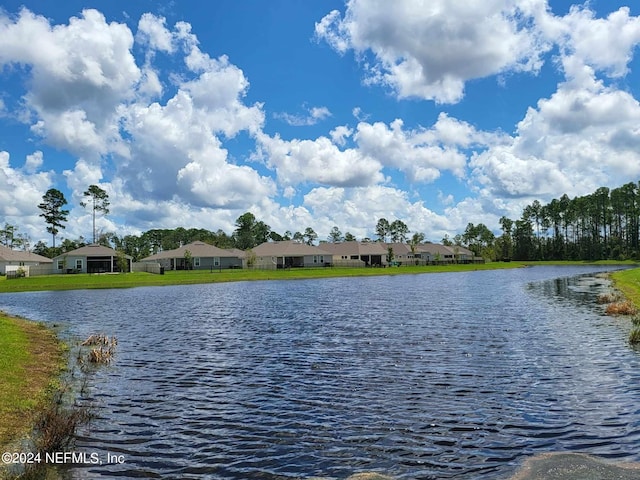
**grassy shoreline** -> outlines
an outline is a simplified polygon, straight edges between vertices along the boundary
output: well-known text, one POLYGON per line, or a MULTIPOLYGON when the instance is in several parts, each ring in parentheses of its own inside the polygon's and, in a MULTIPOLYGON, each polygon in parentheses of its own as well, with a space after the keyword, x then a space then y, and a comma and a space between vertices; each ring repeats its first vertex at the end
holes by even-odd
POLYGON ((0 312, 0 388, 0 451, 12 451, 9 447, 23 438, 31 431, 41 408, 45 407, 49 398, 57 387, 59 377, 65 366, 64 347, 54 332, 42 324, 16 317, 0 312))
POLYGON ((613 272, 611 275, 615 288, 622 292, 625 297, 630 301, 640 310, 640 268, 635 268, 633 269, 625 270, 617 272, 613 272))
MULTIPOLYGON (((227 270, 210 272, 206 270, 182 271, 167 271, 165 275, 158 275, 140 272, 123 274, 95 274, 51 275, 7 280, 0 276, 0 293, 6 293, 49 290, 97 289, 112 288, 132 288, 142 286, 156 286, 266 280, 286 280, 366 276, 417 274, 519 268, 535 265, 585 265, 585 262, 490 262, 485 264, 458 264, 435 266, 404 266, 392 268, 343 268, 339 267, 323 268, 309 268, 278 270, 227 270)), ((594 262, 593 264, 612 264, 629 265, 631 262, 594 262)))

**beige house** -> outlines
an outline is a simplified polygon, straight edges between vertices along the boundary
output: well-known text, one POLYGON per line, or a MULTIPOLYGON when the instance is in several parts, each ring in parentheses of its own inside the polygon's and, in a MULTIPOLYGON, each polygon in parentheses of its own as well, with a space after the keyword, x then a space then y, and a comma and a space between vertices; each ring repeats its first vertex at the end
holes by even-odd
POLYGON ((416 256, 411 249, 411 245, 404 243, 385 243, 385 248, 387 252, 390 247, 393 252, 393 257, 392 262, 395 262, 395 264, 406 265, 411 265, 415 263, 416 256))
MULTIPOLYGON (((53 273, 109 273, 120 272, 120 268, 118 258, 120 254, 115 249, 98 244, 90 244, 54 257, 53 262, 53 273)), ((125 271, 130 273, 132 257, 128 255, 123 255, 126 262, 125 271)))
POLYGON ((43 265, 52 265, 52 259, 27 251, 14 250, 4 246, 0 246, 0 274, 4 276, 7 272, 7 267, 24 267, 43 265))
POLYGON ((246 252, 246 260, 250 267, 256 268, 269 269, 299 267, 308 267, 327 266, 331 265, 332 259, 332 254, 322 248, 298 242, 290 239, 289 241, 267 242, 261 244, 246 252))
POLYGON ((196 241, 172 250, 163 251, 140 260, 142 262, 149 262, 158 263, 166 270, 184 270, 188 268, 196 270, 202 270, 238 268, 242 268, 243 264, 244 252, 236 249, 230 250, 225 250, 201 241, 196 241), (188 258, 189 256, 191 265, 187 265, 188 258))
POLYGON ((319 247, 324 250, 328 251, 332 256, 332 263, 336 266, 351 266, 355 267, 376 266, 385 266, 387 263, 387 249, 384 243, 376 242, 369 242, 347 241, 349 242, 325 243, 321 243, 319 247))
POLYGON ((433 243, 419 244, 416 248, 417 253, 421 259, 430 262, 463 263, 470 263, 475 261, 473 252, 465 247, 455 245, 449 246, 433 243))

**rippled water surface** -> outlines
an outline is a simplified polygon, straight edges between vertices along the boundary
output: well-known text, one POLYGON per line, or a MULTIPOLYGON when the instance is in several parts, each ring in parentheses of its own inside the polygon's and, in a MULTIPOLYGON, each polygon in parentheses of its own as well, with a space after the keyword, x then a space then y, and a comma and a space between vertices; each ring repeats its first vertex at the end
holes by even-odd
POLYGON ((124 455, 125 464, 76 468, 76 478, 164 478, 271 479, 322 476, 341 479, 359 471, 376 471, 401 479, 501 479, 509 477, 526 457, 548 451, 579 451, 625 461, 640 461, 640 363, 638 353, 627 346, 627 322, 605 316, 595 300, 605 281, 589 274, 595 267, 540 267, 525 269, 444 274, 237 283, 113 290, 8 294, 0 296, 0 309, 59 324, 77 339, 97 332, 118 336, 116 361, 93 374, 88 396, 97 406, 98 418, 79 433, 79 450, 124 455))

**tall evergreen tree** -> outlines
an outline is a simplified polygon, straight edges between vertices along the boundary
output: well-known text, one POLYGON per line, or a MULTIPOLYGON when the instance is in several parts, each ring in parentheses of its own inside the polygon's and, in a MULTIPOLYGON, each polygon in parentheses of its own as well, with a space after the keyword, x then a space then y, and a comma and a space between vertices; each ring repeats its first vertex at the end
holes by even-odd
POLYGON ((392 242, 406 242, 409 231, 409 228, 403 221, 396 219, 389 226, 389 231, 392 242))
POLYGON ((62 192, 56 189, 50 188, 42 198, 44 201, 37 206, 43 211, 39 216, 43 217, 48 226, 46 230, 52 234, 52 245, 54 249, 56 236, 60 229, 64 229, 66 228, 63 222, 66 222, 69 211, 61 208, 68 203, 62 192))
POLYGON ((92 211, 93 227, 93 243, 96 243, 96 228, 95 224, 96 212, 101 212, 106 216, 109 212, 109 206, 110 204, 107 192, 95 184, 89 186, 89 188, 83 193, 84 197, 88 197, 88 201, 80 202, 80 205, 84 207, 90 206, 92 211))
POLYGON ((379 238, 380 241, 385 242, 390 232, 390 225, 389 221, 385 218, 380 218, 376 225, 376 234, 379 238))

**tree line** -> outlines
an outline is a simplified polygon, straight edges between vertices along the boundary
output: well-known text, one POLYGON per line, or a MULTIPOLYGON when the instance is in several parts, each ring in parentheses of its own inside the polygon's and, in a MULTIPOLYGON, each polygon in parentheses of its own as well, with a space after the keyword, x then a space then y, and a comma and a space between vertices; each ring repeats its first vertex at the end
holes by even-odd
POLYGON ((477 255, 492 260, 520 260, 524 261, 567 260, 640 260, 639 230, 640 222, 640 183, 631 182, 614 189, 601 187, 591 194, 571 198, 566 194, 545 204, 535 200, 524 208, 520 218, 515 220, 503 216, 499 221, 502 234, 496 237, 484 224, 468 224, 465 231, 452 239, 445 237, 442 243, 468 246, 477 255))
POLYGON ((631 182, 614 189, 603 187, 588 195, 570 198, 566 194, 545 204, 536 200, 524 208, 521 218, 513 222, 507 220, 502 223, 503 233, 500 244, 501 251, 519 260, 588 260, 611 259, 615 260, 640 259, 639 231, 640 219, 640 183, 631 182))
MULTIPOLYGON (((603 186, 590 195, 570 198, 566 194, 545 204, 536 200, 524 208, 521 217, 515 221, 503 216, 499 221, 502 234, 497 237, 486 225, 469 223, 464 232, 451 238, 445 234, 442 244, 465 246, 479 256, 492 260, 559 260, 640 259, 640 182, 626 184, 613 190, 603 186)), ((197 240, 206 242, 221 248, 247 250, 267 241, 295 240, 312 245, 323 241, 336 242, 357 240, 349 231, 343 234, 337 225, 332 228, 326 240, 321 239, 311 226, 301 231, 279 233, 249 212, 240 215, 235 222, 235 229, 230 235, 220 229, 213 231, 200 228, 151 229, 141 234, 120 236, 110 232, 97 231, 95 224, 96 214, 109 214, 109 199, 107 193, 96 185, 92 185, 84 192, 81 206, 91 209, 93 224, 93 242, 109 246, 132 256, 135 261, 164 250, 170 250, 197 240)), ((51 248, 40 240, 32 249, 35 253, 52 258, 57 255, 80 247, 87 243, 83 236, 75 240, 65 239, 56 247, 56 237, 64 227, 69 212, 63 208, 68 203, 61 192, 52 188, 45 193, 39 207, 48 231, 52 236, 51 248)), ((375 226, 376 239, 365 237, 360 241, 406 242, 413 246, 425 241, 425 233, 411 231, 402 220, 380 218, 375 226)), ((0 230, 0 243, 11 248, 31 249, 28 237, 20 233, 17 226, 7 224, 0 230)))

